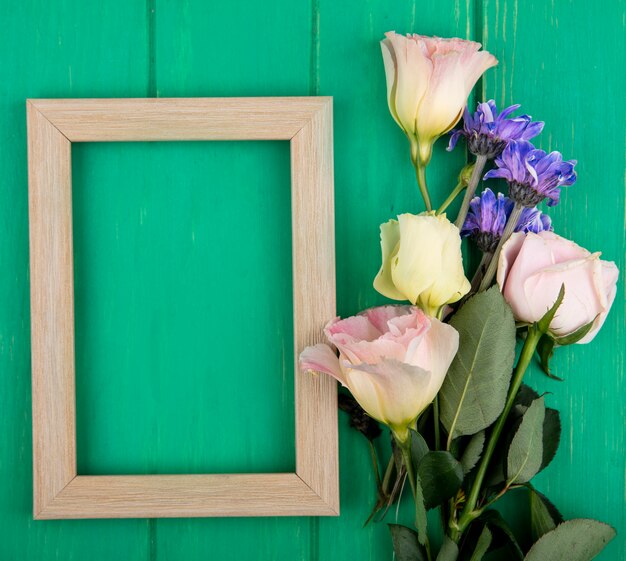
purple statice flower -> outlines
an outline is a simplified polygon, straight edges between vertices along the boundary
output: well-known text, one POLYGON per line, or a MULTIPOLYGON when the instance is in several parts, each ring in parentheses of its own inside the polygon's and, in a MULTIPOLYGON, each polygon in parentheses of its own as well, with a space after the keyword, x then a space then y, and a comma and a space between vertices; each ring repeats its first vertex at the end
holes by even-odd
POLYGON ((496 178, 503 178, 509 183, 509 198, 525 207, 534 207, 545 199, 548 206, 554 206, 559 202, 561 186, 568 186, 574 184, 577 176, 575 170, 576 160, 563 160, 561 153, 554 151, 549 154, 542 150, 535 148, 533 144, 524 140, 510 142, 499 157, 495 161, 497 168, 486 173, 483 179, 496 178))
MULTIPOLYGON (((507 221, 514 207, 514 202, 501 193, 495 194, 488 188, 470 202, 470 207, 461 232, 462 237, 472 237, 482 252, 489 253, 494 252, 503 233, 507 221)), ((535 208, 525 208, 522 213, 515 229, 516 232, 532 232, 536 233, 546 230, 552 230, 550 217, 535 208)))
POLYGON ((510 141, 515 140, 528 140, 540 134, 545 124, 541 121, 533 122, 528 114, 517 117, 509 118, 510 114, 520 107, 520 105, 513 105, 498 113, 494 99, 487 102, 479 103, 475 114, 470 114, 468 108, 465 108, 462 128, 453 131, 448 148, 448 152, 454 148, 460 136, 464 136, 467 140, 469 152, 477 156, 482 155, 490 159, 499 156, 510 141))

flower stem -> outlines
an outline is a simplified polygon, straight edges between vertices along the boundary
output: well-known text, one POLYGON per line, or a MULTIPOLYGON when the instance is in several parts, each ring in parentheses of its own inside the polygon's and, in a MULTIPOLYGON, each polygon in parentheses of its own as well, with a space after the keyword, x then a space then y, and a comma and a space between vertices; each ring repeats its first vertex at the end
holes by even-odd
POLYGON ((372 441, 368 439, 368 441, 372 465, 376 481, 376 485, 379 492, 382 492, 382 481, 381 481, 376 450, 372 441))
POLYGON ((482 509, 477 512, 476 507, 483 482, 500 436, 522 382, 526 370, 532 359, 542 333, 535 327, 531 325, 515 369, 505 405, 491 433, 470 492, 458 523, 450 524, 451 529, 450 536, 457 544, 463 533, 471 522, 481 514, 482 509))
POLYGON ((427 160, 424 160, 420 153, 420 149, 419 142, 415 139, 409 138, 410 142, 411 160, 416 172, 416 177, 419 188, 426 207, 426 210, 430 212, 432 208, 425 175, 425 170, 430 160, 430 155, 427 160))
POLYGON ((392 474, 395 463, 393 455, 392 454, 389 461, 384 474, 382 482, 382 490, 386 495, 388 490, 391 479, 392 474))
POLYGON ((487 157, 482 155, 478 155, 476 161, 474 168, 464 196, 460 211, 455 222, 455 224, 460 230, 463 226, 468 212, 471 200, 474 195, 487 161, 487 157))
POLYGON ((408 446, 405 443, 400 446, 402 453, 403 458, 407 472, 407 477, 409 481, 414 498, 416 494, 416 482, 414 469, 412 463, 410 445, 410 440, 408 446))
POLYGON ((479 292, 488 288, 493 280, 496 272, 500 254, 503 246, 513 233, 521 215, 524 207, 516 202, 507 222, 502 235, 490 261, 483 278, 479 286, 479 292))
MULTIPOLYGON (((458 308, 462 307, 468 299, 476 293, 492 257, 492 253, 483 253, 481 260, 472 279, 469 292, 458 302, 458 308)), ((449 451, 452 435, 449 435, 447 446, 449 451)))
MULTIPOLYGON (((408 478, 412 491, 413 496, 415 501, 419 500, 417 490, 417 482, 411 456, 411 439, 404 443, 397 442, 402 452, 403 459, 406 469, 408 478)), ((428 561, 432 561, 432 557, 428 535, 424 535, 424 545, 427 555, 428 561)))
POLYGON ((419 188, 425 204, 426 210, 430 212, 432 209, 430 198, 427 185, 425 172, 426 166, 418 161, 415 162, 416 177, 419 188))
POLYGON ((442 214, 447 208, 466 187, 466 186, 463 182, 459 182, 444 202, 438 209, 436 212, 437 215, 442 214))
POLYGON ((477 269, 472 279, 471 284, 470 294, 475 293, 478 289, 486 272, 488 265, 493 258, 493 254, 485 252, 482 257, 477 269))
POLYGON ((440 396, 436 395, 433 404, 433 412, 434 432, 435 450, 441 450, 440 439, 440 416, 439 401, 439 397, 440 396))

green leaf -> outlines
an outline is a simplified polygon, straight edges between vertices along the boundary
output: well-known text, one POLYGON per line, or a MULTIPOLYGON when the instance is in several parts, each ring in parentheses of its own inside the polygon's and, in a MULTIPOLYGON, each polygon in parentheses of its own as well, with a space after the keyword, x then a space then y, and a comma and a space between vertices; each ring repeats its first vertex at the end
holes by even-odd
POLYGON ((446 377, 439 394, 440 398, 441 420, 449 435, 450 440, 458 436, 474 434, 486 428, 495 421, 503 409, 509 386, 515 354, 515 324, 511 310, 497 287, 492 288, 469 299, 454 316, 450 323, 459 333, 460 340, 459 349, 446 377))
POLYGON ((560 414, 556 409, 550 408, 546 408, 543 426, 543 451, 540 471, 549 465, 555 455, 559 445, 561 433, 561 427, 560 414))
POLYGON ((554 353, 555 343, 554 339, 549 335, 546 334, 541 337, 537 346, 537 352, 538 352, 542 369, 547 376, 558 381, 563 381, 563 379, 553 374, 550 368, 550 361, 554 353))
POLYGON ((596 320, 598 317, 597 315, 592 321, 584 325, 572 333, 566 336, 560 337, 555 337, 555 342, 560 346, 564 346, 573 344, 577 343, 585 336, 586 336, 593 327, 596 320))
POLYGON ((422 483, 418 474, 416 474, 416 483, 415 508, 416 506, 415 514, 416 516, 415 523, 418 533, 418 540, 421 545, 425 545, 427 538, 427 515, 423 488, 422 483))
POLYGON ((433 508, 455 495, 460 487, 463 480, 463 470, 461 465, 449 452, 441 451, 430 451, 422 459, 417 470, 419 478, 421 482, 424 495, 424 502, 427 509, 433 508))
POLYGON ((536 391, 526 384, 522 384, 516 395, 514 402, 515 405, 521 405, 527 408, 531 405, 532 402, 540 397, 536 391))
MULTIPOLYGON (((549 465, 556 453, 560 441, 561 431, 560 413, 556 410, 551 408, 546 408, 543 429, 543 457, 540 472, 549 465)), ((523 383, 515 398, 511 418, 521 417, 525 412, 533 401, 539 398, 537 392, 523 383)))
POLYGON ((562 283, 558 296, 554 304, 546 313, 537 323, 537 327, 541 333, 548 333, 550 324, 554 318, 557 311, 563 301, 565 293, 565 287, 562 283))
POLYGON ((543 426, 545 415, 545 409, 543 397, 533 401, 527 410, 511 442, 507 457, 507 484, 528 482, 539 471, 543 458, 543 426))
POLYGON ((404 461, 402 451, 392 436, 391 441, 392 454, 397 473, 401 474, 405 468, 404 467, 404 461))
POLYGON ((492 535, 490 531, 487 526, 484 526, 476 544, 474 551, 469 561, 481 561, 488 550, 492 540, 492 535))
POLYGON ((605 547, 607 543, 615 537, 615 530, 609 525, 590 519, 575 519, 564 522, 551 531, 542 536, 531 548, 524 561, 590 561, 605 547))
POLYGON ((530 497, 531 525, 532 536, 535 541, 542 537, 545 534, 556 528, 558 524, 562 523, 563 519, 560 513, 554 505, 542 494, 529 485, 530 497))
POLYGON ((409 528, 401 525, 393 524, 388 524, 391 533, 395 555, 397 561, 427 561, 427 557, 423 548, 418 541, 417 533, 409 528))
POLYGON ((444 540, 442 546, 438 555, 435 561, 457 561, 459 553, 458 547, 453 540, 448 537, 449 536, 444 536, 444 540))
POLYGON ((423 437, 417 432, 411 429, 410 431, 411 441, 411 455, 414 466, 418 466, 424 456, 428 453, 429 449, 427 444, 423 437))
POLYGON ((485 431, 483 430, 472 436, 464 451, 460 461, 464 474, 467 475, 477 464, 482 454, 485 440, 485 431))
POLYGON ((517 561, 523 561, 524 555, 519 545, 515 536, 510 528, 499 512, 493 509, 487 509, 479 518, 479 520, 485 522, 489 527, 492 533, 493 538, 491 548, 493 550, 509 545, 517 561))

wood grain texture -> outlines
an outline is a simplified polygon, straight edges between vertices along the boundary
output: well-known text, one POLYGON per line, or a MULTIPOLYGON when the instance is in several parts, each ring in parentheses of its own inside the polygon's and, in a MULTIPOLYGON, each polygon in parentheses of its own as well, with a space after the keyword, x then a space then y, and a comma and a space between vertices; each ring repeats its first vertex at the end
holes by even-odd
POLYGON ((296 474, 218 474, 202 475, 191 475, 93 476, 77 476, 39 512, 38 519, 79 518, 150 518, 156 516, 178 518, 184 517, 235 516, 297 516, 310 515, 321 516, 336 515, 336 510, 330 507, 325 500, 296 474))
POLYGON ((290 140, 325 104, 323 99, 309 97, 293 98, 255 98, 90 99, 80 99, 30 100, 40 112, 72 142, 148 141, 167 140, 290 140))
MULTIPOLYGON (((295 372, 299 372, 297 358, 304 347, 324 339, 321 329, 335 314, 335 265, 332 127, 332 100, 327 97, 325 105, 291 141, 292 167, 292 204, 294 315, 295 372)), ((298 373, 296 377, 296 472, 339 514, 337 416, 337 399, 336 382, 328 376, 313 376, 308 373, 298 373)))
MULTIPOLYGON (((71 139, 79 129, 98 141, 101 122, 91 116, 106 113, 104 120, 124 133, 129 121, 131 134, 136 134, 136 123, 156 128, 140 140, 187 140, 202 131, 203 139, 223 139, 219 126, 231 114, 235 124, 224 125, 229 139, 243 139, 256 127, 264 139, 283 139, 284 129, 276 131, 268 114, 278 123, 285 114, 299 117, 293 123, 299 130, 292 140, 292 185, 294 340, 296 358, 305 345, 321 341, 324 319, 334 314, 335 298, 333 214, 332 99, 326 98, 239 99, 234 100, 212 99, 193 100, 173 99, 158 102, 158 112, 147 100, 29 100, 29 189, 31 236, 31 293, 33 356, 33 402, 35 518, 218 516, 224 513, 231 516, 338 515, 339 505, 337 441, 336 382, 330 378, 299 377, 296 363, 296 472, 286 480, 316 495, 315 505, 302 499, 301 492, 293 499, 284 488, 285 477, 267 477, 263 475, 197 476, 140 476, 104 479, 76 477, 74 318, 71 173, 71 139), (241 120, 238 116, 244 112, 263 116, 259 122, 241 120), (97 491, 109 487, 108 497, 97 491), (145 490, 145 500, 138 497, 145 490), (88 491, 93 484, 94 496, 88 491)), ((101 134, 108 140, 112 135, 105 126, 101 134)))
POLYGON ((76 475, 75 380, 74 357, 74 320, 71 197, 71 144, 33 105, 28 104, 29 215, 30 237, 32 382, 33 410, 33 456, 34 514, 37 518, 40 512, 76 475))

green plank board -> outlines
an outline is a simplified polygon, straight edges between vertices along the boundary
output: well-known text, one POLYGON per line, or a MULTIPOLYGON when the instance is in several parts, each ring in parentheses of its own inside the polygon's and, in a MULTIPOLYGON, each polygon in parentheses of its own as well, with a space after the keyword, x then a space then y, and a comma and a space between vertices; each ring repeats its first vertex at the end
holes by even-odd
MULTIPOLYGON (((290 252, 290 170, 287 143, 252 142, 241 145, 230 143, 209 158, 221 157, 225 162, 217 171, 193 181, 214 181, 223 186, 221 195, 234 213, 251 213, 254 219, 229 228, 232 246, 248 245, 250 256, 260 266, 274 270, 258 270, 252 283, 235 278, 228 279, 242 300, 236 306, 242 313, 264 301, 268 311, 246 333, 236 334, 239 351, 234 348, 221 359, 225 367, 233 360, 243 368, 252 368, 251 383, 238 385, 226 400, 234 416, 242 408, 253 405, 261 418, 282 416, 283 427, 267 422, 250 429, 237 425, 228 433, 217 438, 211 428, 214 414, 198 407, 195 421, 206 428, 204 436, 189 453, 202 457, 225 454, 220 448, 227 448, 233 463, 245 466, 264 461, 266 467, 280 472, 294 465, 294 423, 292 328, 280 327, 282 334, 277 338, 277 322, 281 327, 292 314, 290 270, 274 264, 290 252), (280 357, 274 353, 282 348, 285 365, 282 372, 261 355, 280 357), (267 333, 256 337, 254 331, 267 333)), ((220 3, 195 0, 180 2, 156 0, 156 8, 156 91, 158 96, 256 96, 309 94, 310 7, 307 2, 260 3, 238 0, 220 3)), ((154 523, 154 541, 158 558, 193 561, 209 558, 223 560, 258 559, 273 560, 309 558, 312 522, 305 518, 159 520, 154 523)), ((212 209, 197 217, 198 226, 209 229, 216 218, 212 209)), ((219 266, 237 266, 238 255, 231 255, 219 266)), ((200 382, 195 391, 208 393, 211 385, 200 382)), ((215 289, 208 296, 208 303, 222 296, 215 289)), ((161 181, 157 172, 151 175, 155 182, 161 181)))
MULTIPOLYGON (((398 213, 422 211, 405 140, 387 111, 383 68, 378 43, 386 30, 466 37, 482 41, 502 62, 483 79, 474 99, 495 98, 499 104, 521 102, 524 110, 548 123, 539 144, 579 160, 579 184, 565 190, 562 204, 551 211, 558 232, 624 266, 624 77, 621 55, 625 47, 625 3, 611 0, 598 6, 561 0, 450 0, 258 2, 253 1, 157 0, 95 4, 70 0, 0 2, 1 67, 0 105, 4 118, 0 134, 3 205, 0 209, 0 261, 4 271, 0 309, 0 479, 0 560, 284 560, 391 559, 390 542, 385 523, 361 528, 373 500, 374 483, 366 445, 340 414, 341 518, 182 519, 178 520, 32 521, 26 147, 24 102, 27 97, 334 95, 338 314, 347 315, 386 301, 370 286, 379 266, 378 225, 398 213)), ((164 473, 285 471, 293 469, 293 351, 291 347, 289 159, 287 143, 190 143, 87 144, 73 147, 75 192, 78 449, 80 473, 164 473)), ((615 525, 619 536, 597 559, 625 561, 624 462, 624 288, 621 280, 615 306, 601 334, 591 345, 559 350, 554 366, 567 382, 551 382, 534 369, 527 380, 563 413, 564 433, 561 448, 551 467, 537 478, 537 484, 568 517, 592 516, 615 525)), ((428 171, 433 199, 441 203, 467 157, 461 148, 449 155, 440 141, 428 171)), ((508 518, 521 521, 527 509, 520 497, 510 496, 501 509, 508 518)), ((397 512, 399 522, 411 523, 408 500, 397 512)))
MULTIPOLYGON (((3 39, 0 61, 2 80, 0 87, 0 110, 3 116, 0 131, 0 159, 2 202, 0 206, 0 261, 2 267, 0 317, 0 413, 3 427, 0 437, 0 560, 76 560, 109 561, 113 559, 143 560, 148 558, 148 526, 145 520, 77 521, 32 521, 32 478, 30 382, 30 340, 28 262, 27 177, 25 99, 31 97, 142 96, 146 94, 148 63, 145 18, 145 6, 116 0, 102 4, 86 2, 46 2, 33 0, 25 2, 0 2, 0 35, 3 39)), ((113 173, 112 182, 121 186, 126 185, 124 177, 113 173)))
POLYGON ((179 143, 92 143, 75 145, 73 163, 75 255, 78 467, 81 474, 289 472, 295 469, 293 386, 293 328, 292 324, 289 148, 287 142, 183 142, 179 143), (264 166, 276 171, 272 175, 256 173, 264 166))
POLYGON ((542 149, 562 151, 564 157, 578 159, 578 181, 574 186, 564 189, 561 203, 550 211, 556 232, 593 251, 602 251, 605 258, 616 262, 622 274, 613 308, 602 330, 592 343, 559 349, 554 362, 555 372, 566 380, 562 383, 549 380, 537 369, 530 373, 527 382, 541 392, 550 392, 545 403, 561 411, 564 434, 555 461, 534 482, 560 508, 565 518, 590 517, 607 522, 617 529, 618 537, 596 558, 607 561, 626 559, 625 461, 626 431, 624 420, 624 311, 624 170, 626 166, 624 144, 625 107, 623 101, 626 82, 622 53, 626 47, 624 20, 626 9, 623 2, 585 3, 558 1, 550 3, 531 0, 520 2, 484 0, 483 30, 486 47, 500 59, 500 64, 484 81, 484 96, 504 104, 523 103, 522 110, 547 123, 543 132, 535 141, 542 149))
MULTIPOLYGON (((379 43, 386 31, 394 30, 399 33, 411 30, 424 34, 473 38, 473 14, 470 2, 448 1, 431 2, 426 11, 414 2, 376 2, 320 0, 318 7, 319 31, 316 64, 320 94, 334 96, 337 259, 337 291, 338 313, 343 316, 354 314, 367 307, 389 302, 373 289, 372 282, 380 266, 379 225, 404 212, 422 212, 423 205, 409 157, 408 141, 390 116, 387 106, 385 75, 379 43)), ((337 520, 320 520, 319 549, 312 558, 327 560, 354 559, 391 559, 390 533, 385 523, 363 526, 375 501, 375 481, 365 440, 348 427, 343 413, 340 418, 341 517, 337 520)), ((448 154, 443 139, 436 147, 427 173, 434 206, 440 205, 456 182, 456 176, 466 160, 463 150, 448 154)), ((410 524, 413 519, 408 499, 397 520, 410 524)), ((385 522, 395 522, 397 513, 392 509, 385 522)))

